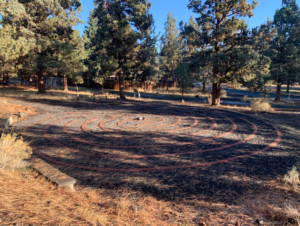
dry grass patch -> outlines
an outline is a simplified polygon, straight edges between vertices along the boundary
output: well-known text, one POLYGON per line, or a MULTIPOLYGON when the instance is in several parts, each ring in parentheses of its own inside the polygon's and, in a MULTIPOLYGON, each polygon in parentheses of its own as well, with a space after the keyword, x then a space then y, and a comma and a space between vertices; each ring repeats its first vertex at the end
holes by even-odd
POLYGON ((271 106, 269 102, 263 99, 258 99, 256 100, 252 100, 251 103, 251 107, 254 112, 272 112, 273 110, 273 108, 271 106))

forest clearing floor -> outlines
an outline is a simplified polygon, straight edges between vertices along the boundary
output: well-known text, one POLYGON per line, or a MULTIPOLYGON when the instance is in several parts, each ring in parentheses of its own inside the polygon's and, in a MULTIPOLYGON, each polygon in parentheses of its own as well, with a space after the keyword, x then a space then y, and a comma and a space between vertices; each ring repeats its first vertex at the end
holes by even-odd
MULTIPOLYGON (((290 111, 275 111, 271 113, 254 114, 250 108, 214 107, 204 104, 184 104, 150 100, 130 100, 124 101, 113 99, 107 101, 99 100, 95 102, 54 97, 33 98, 19 97, 6 95, 1 108, 11 115, 29 107, 33 109, 34 115, 29 115, 17 123, 15 130, 27 140, 34 149, 34 157, 40 157, 56 168, 76 179, 75 192, 57 187, 30 169, 12 173, 0 171, 0 224, 5 225, 184 225, 296 225, 300 215, 300 199, 298 185, 293 187, 283 181, 284 175, 295 166, 300 166, 299 140, 300 134, 300 120, 299 113, 290 111)), ((4 116, 1 126, 5 125, 4 116)))

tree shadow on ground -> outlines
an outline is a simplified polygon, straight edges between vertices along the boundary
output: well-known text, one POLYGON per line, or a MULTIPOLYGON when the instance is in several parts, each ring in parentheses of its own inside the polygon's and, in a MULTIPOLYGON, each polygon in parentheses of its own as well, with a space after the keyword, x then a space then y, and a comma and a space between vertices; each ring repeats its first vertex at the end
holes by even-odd
MULTIPOLYGON (((124 190, 134 192, 138 197, 150 195, 159 199, 170 201, 178 201, 182 202, 194 200, 199 198, 215 202, 233 203, 236 199, 249 190, 260 191, 267 189, 266 181, 282 177, 294 165, 299 165, 300 155, 297 145, 287 138, 290 130, 280 128, 283 135, 281 143, 277 146, 258 155, 213 165, 194 167, 183 169, 178 169, 132 172, 114 172, 87 170, 50 163, 50 164, 76 179, 78 184, 99 189, 105 189, 107 195, 118 198, 124 190)), ((241 154, 248 154, 264 147, 268 144, 255 144, 246 142, 229 148, 211 152, 177 156, 173 158, 164 157, 158 158, 146 158, 138 160, 86 156, 74 153, 70 154, 48 139, 44 137, 45 124, 37 124, 30 132, 36 135, 27 139, 35 138, 32 144, 37 150, 48 151, 50 156, 57 161, 93 167, 123 167, 127 169, 171 165, 184 165, 198 162, 207 162, 232 157, 237 152, 241 154)), ((270 126, 266 126, 261 120, 222 110, 208 110, 203 107, 177 106, 170 103, 152 102, 148 104, 143 104, 131 101, 110 103, 84 103, 48 101, 39 109, 44 113, 54 112, 58 113, 79 110, 122 110, 134 115, 143 114, 178 116, 194 115, 203 112, 214 114, 228 115, 232 117, 241 116, 257 123, 260 135, 271 140, 276 140, 276 130, 270 126)), ((90 146, 71 140, 60 132, 64 130, 64 125, 53 125, 49 130, 49 134, 66 146, 92 153, 94 150, 90 146)), ((203 144, 203 148, 208 147, 216 147, 223 143, 229 144, 237 141, 225 137, 214 143, 203 144)), ((234 132, 238 135, 250 135, 253 131, 253 127, 246 127, 234 132)), ((141 149, 116 150, 128 152, 133 155, 148 152, 141 149)), ((69 130, 75 137, 82 137, 82 132, 76 130, 69 130)), ((179 148, 170 147, 166 149, 164 153, 175 152, 179 148)), ((180 141, 177 136, 169 137, 169 142, 180 141)), ((199 146, 195 147, 189 146, 187 150, 196 150, 199 146)), ((32 102, 38 107, 41 102, 32 102)), ((39 120, 32 119, 31 123, 39 120)), ((224 123, 224 127, 228 127, 228 125, 224 123)), ((113 151, 108 148, 107 152, 113 151)), ((241 123, 238 118, 236 122, 241 123)), ((46 117, 43 114, 40 118, 46 117)))

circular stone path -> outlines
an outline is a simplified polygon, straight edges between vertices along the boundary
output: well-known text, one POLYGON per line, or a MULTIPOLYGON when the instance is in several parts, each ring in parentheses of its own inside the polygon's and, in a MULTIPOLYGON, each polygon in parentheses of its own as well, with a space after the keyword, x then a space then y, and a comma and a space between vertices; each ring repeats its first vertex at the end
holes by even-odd
POLYGON ((40 110, 40 114, 19 123, 18 130, 33 148, 35 154, 65 173, 77 179, 78 184, 114 191, 109 195, 113 196, 121 190, 131 190, 140 191, 160 198, 173 199, 180 197, 207 196, 218 195, 232 200, 231 191, 239 193, 255 184, 255 189, 259 189, 264 180, 283 176, 299 157, 294 148, 285 146, 285 131, 281 131, 274 125, 253 116, 202 107, 175 105, 165 102, 136 103, 132 102, 100 103, 79 103, 73 102, 67 103, 51 101, 46 103, 29 103, 40 110), (138 120, 141 116, 145 120, 138 120))
MULTIPOLYGON (((41 119, 26 126, 20 134, 24 137, 42 136, 51 147, 42 149, 34 149, 34 153, 47 161, 64 166, 99 171, 119 171, 123 172, 134 171, 142 171, 165 170, 206 166, 228 162, 260 154, 278 145, 281 140, 281 132, 277 127, 266 122, 252 117, 229 112, 200 108, 195 111, 187 111, 178 106, 167 108, 148 106, 134 108, 124 105, 124 109, 120 110, 112 109, 79 110, 54 114, 47 114, 41 119), (39 128, 43 127, 42 134, 39 128), (34 133, 38 130, 38 134, 34 133)), ((33 148, 35 143, 41 141, 33 141, 33 148)))

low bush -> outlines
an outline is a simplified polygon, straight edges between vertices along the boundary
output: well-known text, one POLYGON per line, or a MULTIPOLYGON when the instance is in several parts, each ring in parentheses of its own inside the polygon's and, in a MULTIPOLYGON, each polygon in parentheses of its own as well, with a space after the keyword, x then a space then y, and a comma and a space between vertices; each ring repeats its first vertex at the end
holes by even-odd
POLYGON ((16 134, 10 135, 12 134, 2 134, 1 138, 0 139, 0 169, 9 168, 13 170, 17 167, 21 165, 22 161, 23 160, 30 157, 32 153, 31 149, 26 142, 23 141, 22 137, 18 138, 16 134))
POLYGON ((292 186, 295 191, 299 190, 298 189, 298 187, 300 183, 299 177, 300 173, 297 170, 296 166, 293 166, 292 170, 288 171, 289 172, 285 175, 284 176, 283 180, 284 180, 286 184, 288 183, 292 186))
POLYGON ((269 112, 273 111, 273 109, 268 101, 267 101, 263 99, 258 99, 260 100, 252 100, 251 103, 251 107, 254 112, 269 112))
POLYGON ((225 90, 221 90, 220 96, 222 97, 226 97, 227 95, 227 91, 225 90))

